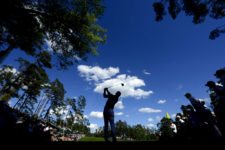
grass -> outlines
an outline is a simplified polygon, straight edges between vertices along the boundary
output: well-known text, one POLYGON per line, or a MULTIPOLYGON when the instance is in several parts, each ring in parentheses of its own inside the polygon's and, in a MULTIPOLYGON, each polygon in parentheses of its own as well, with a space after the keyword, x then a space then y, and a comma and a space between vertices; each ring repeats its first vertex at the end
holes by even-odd
MULTIPOLYGON (((104 142, 104 138, 102 137, 95 137, 91 136, 87 136, 82 138, 78 141, 85 142, 104 142)), ((158 140, 141 141, 142 140, 138 141, 139 140, 133 141, 127 140, 117 139, 118 142, 138 142, 136 143, 141 142, 154 142, 158 140)))
POLYGON ((79 140, 79 141, 86 142, 84 141, 88 142, 92 142, 92 141, 94 142, 97 141, 95 142, 99 141, 97 142, 102 141, 103 143, 104 139, 105 138, 99 137, 90 137, 86 136, 88 137, 84 137, 79 140))

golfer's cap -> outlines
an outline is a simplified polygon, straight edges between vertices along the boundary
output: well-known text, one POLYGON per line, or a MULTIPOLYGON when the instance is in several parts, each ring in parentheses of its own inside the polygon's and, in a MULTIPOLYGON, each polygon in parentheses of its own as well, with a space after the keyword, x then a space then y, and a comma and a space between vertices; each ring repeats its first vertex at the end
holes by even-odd
POLYGON ((190 97, 192 95, 189 93, 185 93, 184 97, 185 96, 190 97))
POLYGON ((225 75, 225 68, 217 70, 215 74, 214 75, 214 76, 218 76, 225 75))
POLYGON ((213 81, 209 81, 204 85, 207 86, 214 86, 215 84, 215 82, 213 81))

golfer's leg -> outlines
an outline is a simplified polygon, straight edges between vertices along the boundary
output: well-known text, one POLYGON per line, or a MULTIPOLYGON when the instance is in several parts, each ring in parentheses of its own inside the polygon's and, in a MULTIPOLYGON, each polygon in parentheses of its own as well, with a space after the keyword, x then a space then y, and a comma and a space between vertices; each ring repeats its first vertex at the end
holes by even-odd
POLYGON ((112 110, 112 113, 110 115, 110 119, 109 120, 111 129, 111 133, 113 141, 115 142, 116 140, 116 135, 115 131, 116 133, 115 129, 114 118, 114 114, 112 110))
POLYGON ((108 118, 108 114, 107 116, 104 112, 104 137, 105 141, 108 141, 108 120, 109 122, 108 118))

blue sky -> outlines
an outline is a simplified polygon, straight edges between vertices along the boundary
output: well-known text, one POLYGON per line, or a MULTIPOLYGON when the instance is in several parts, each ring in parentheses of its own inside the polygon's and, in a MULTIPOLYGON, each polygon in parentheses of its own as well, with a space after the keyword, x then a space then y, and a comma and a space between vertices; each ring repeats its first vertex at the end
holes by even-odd
MULTIPOLYGON (((99 21, 102 26, 107 29, 107 43, 99 47, 99 56, 89 56, 88 61, 81 61, 75 66, 66 71, 51 70, 49 73, 52 79, 59 78, 64 84, 67 91, 67 95, 71 97, 82 95, 86 96, 87 102, 85 113, 93 126, 90 127, 103 126, 103 120, 100 116, 106 101, 100 92, 103 86, 107 85, 107 82, 114 81, 118 82, 125 81, 129 78, 134 85, 128 87, 127 83, 121 90, 125 90, 126 96, 121 98, 120 109, 115 109, 115 112, 121 114, 116 116, 116 120, 124 120, 132 125, 140 123, 144 125, 154 126, 167 111, 171 115, 180 112, 180 105, 189 103, 184 97, 185 92, 190 92, 197 98, 208 99, 207 88, 203 85, 209 80, 216 80, 213 75, 216 70, 224 66, 224 57, 225 53, 224 46, 224 35, 214 41, 207 39, 211 30, 223 24, 223 22, 208 19, 205 23, 198 25, 194 25, 190 17, 186 17, 182 14, 174 21, 168 16, 161 22, 155 22, 152 5, 153 1, 141 0, 105 0, 104 4, 106 7, 105 12, 99 21), (102 71, 107 76, 97 76, 102 71), (124 80, 118 80, 118 76, 122 76, 124 80), (136 94, 132 95, 131 90, 135 90, 136 94)), ((14 51, 7 59, 4 64, 13 64, 13 59, 17 56, 23 54, 18 51, 14 51)))

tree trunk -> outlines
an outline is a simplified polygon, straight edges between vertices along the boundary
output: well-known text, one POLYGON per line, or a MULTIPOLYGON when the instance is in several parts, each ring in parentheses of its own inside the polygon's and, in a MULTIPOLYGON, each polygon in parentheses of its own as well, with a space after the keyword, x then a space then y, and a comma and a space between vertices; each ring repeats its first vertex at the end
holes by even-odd
POLYGON ((28 99, 28 96, 27 96, 22 104, 19 109, 19 111, 21 111, 26 103, 28 99))
POLYGON ((38 102, 38 107, 37 105, 35 112, 34 110, 34 114, 38 115, 37 114, 39 113, 37 113, 39 110, 41 104, 43 100, 40 100, 39 104, 38 102))
POLYGON ((47 111, 44 117, 44 119, 47 119, 48 116, 51 108, 51 106, 50 106, 47 111))
POLYGON ((24 98, 25 94, 25 92, 19 99, 13 107, 14 110, 16 107, 23 98, 24 98))
POLYGON ((36 115, 41 116, 41 114, 46 105, 46 104, 50 101, 46 99, 42 99, 39 104, 35 112, 35 114, 38 114, 36 115))
POLYGON ((49 100, 45 100, 43 105, 41 107, 39 112, 38 113, 38 114, 40 117, 44 109, 49 102, 49 100))

